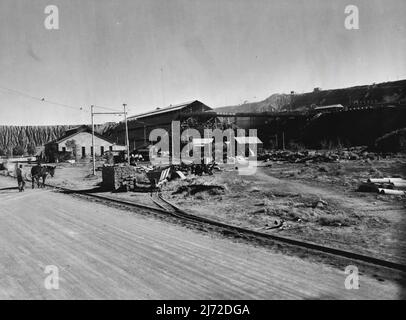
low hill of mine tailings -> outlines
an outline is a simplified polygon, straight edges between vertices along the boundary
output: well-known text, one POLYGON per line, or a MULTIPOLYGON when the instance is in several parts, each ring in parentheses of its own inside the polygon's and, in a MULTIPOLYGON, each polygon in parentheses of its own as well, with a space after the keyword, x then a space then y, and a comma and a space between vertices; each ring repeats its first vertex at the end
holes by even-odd
POLYGON ((324 90, 317 88, 312 92, 304 93, 278 94, 274 94, 262 101, 256 102, 248 102, 240 105, 220 107, 214 110, 218 112, 267 112, 287 110, 305 110, 313 106, 324 106, 338 104, 348 107, 388 103, 395 103, 406 104, 406 80, 394 81, 368 85, 357 86, 345 88, 324 90))
MULTIPOLYGON (((274 94, 260 102, 245 103, 241 105, 216 108, 216 112, 258 112, 292 110, 305 110, 314 106, 341 104, 345 107, 356 107, 365 105, 384 104, 406 104, 406 80, 396 81, 338 89, 325 90, 317 89, 310 93, 274 94)), ((301 134, 301 140, 309 136, 317 136, 328 139, 335 139, 345 134, 342 139, 349 140, 351 144, 363 143, 365 139, 361 141, 350 141, 360 136, 360 128, 356 133, 347 129, 350 127, 357 128, 362 122, 365 129, 361 131, 371 139, 406 126, 399 117, 404 117, 391 113, 384 117, 371 115, 366 117, 362 114, 358 117, 350 116, 355 119, 350 125, 347 118, 340 122, 334 115, 327 116, 301 134), (375 135, 371 135, 372 131, 377 131, 375 135), (374 121, 370 120, 369 117, 374 117, 374 121), (333 133, 334 137, 330 137, 333 133)), ((32 151, 36 148, 63 135, 65 131, 79 125, 39 126, 12 126, 0 125, 0 156, 11 153, 14 148, 19 147, 26 151, 32 151)), ((96 132, 115 139, 114 129, 119 125, 113 122, 100 125, 96 125, 96 132)), ((293 129, 297 131, 297 126, 293 129)))

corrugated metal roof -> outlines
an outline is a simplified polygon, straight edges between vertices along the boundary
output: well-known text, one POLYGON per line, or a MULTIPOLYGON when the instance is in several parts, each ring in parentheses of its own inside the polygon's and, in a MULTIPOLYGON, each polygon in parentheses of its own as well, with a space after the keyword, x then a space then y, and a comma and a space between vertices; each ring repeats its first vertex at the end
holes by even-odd
MULTIPOLYGON (((45 145, 52 144, 58 144, 77 135, 77 134, 85 132, 86 133, 92 134, 92 130, 87 126, 78 126, 80 127, 73 128, 70 130, 66 131, 66 133, 61 137, 45 144, 45 145)), ((104 140, 114 145, 116 145, 116 143, 111 139, 95 132, 94 135, 99 138, 104 140)))
POLYGON ((137 119, 142 118, 153 115, 164 113, 171 111, 175 111, 183 108, 199 100, 192 100, 194 101, 185 102, 180 104, 174 105, 168 106, 170 107, 160 108, 156 109, 156 110, 145 113, 140 114, 129 117, 128 120, 133 120, 137 119))
POLYGON ((343 105, 339 104, 334 104, 332 105, 320 106, 315 108, 315 110, 325 109, 336 108, 344 108, 343 105))
POLYGON ((255 136, 251 136, 245 137, 245 136, 243 137, 235 137, 235 141, 236 139, 237 143, 244 144, 259 144, 263 142, 257 137, 255 136))

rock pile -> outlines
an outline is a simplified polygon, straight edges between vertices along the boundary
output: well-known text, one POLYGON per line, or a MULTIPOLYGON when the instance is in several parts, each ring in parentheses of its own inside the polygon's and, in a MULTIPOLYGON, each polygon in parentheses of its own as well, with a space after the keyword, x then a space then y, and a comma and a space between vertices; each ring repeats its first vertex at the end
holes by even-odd
POLYGON ((303 163, 308 161, 311 162, 333 162, 338 160, 340 158, 336 154, 330 153, 322 153, 314 151, 310 151, 296 152, 285 150, 277 150, 266 154, 262 156, 259 160, 272 161, 286 161, 292 163, 303 163))
POLYGON ((357 148, 352 148, 344 149, 333 151, 317 151, 311 150, 301 151, 279 150, 274 150, 264 154, 258 157, 258 160, 271 161, 284 161, 292 163, 304 163, 308 162, 313 163, 329 162, 333 162, 341 160, 372 160, 379 159, 379 155, 373 152, 367 152, 365 148, 355 147, 357 148))
POLYGON ((128 190, 132 190, 135 188, 137 177, 139 177, 140 173, 138 173, 137 167, 125 164, 109 166, 104 166, 102 169, 102 187, 107 190, 118 190, 124 188, 128 190))

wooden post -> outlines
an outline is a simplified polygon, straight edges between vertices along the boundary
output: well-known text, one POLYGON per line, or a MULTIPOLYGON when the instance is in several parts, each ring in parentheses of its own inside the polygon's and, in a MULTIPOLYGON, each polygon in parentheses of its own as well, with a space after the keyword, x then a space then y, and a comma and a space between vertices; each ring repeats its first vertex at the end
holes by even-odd
POLYGON ((278 141, 278 137, 276 133, 275 135, 276 139, 276 149, 279 149, 278 141))
POLYGON ((128 164, 130 164, 130 160, 129 145, 129 137, 128 130, 127 117, 126 108, 126 104, 123 104, 124 110, 125 123, 126 137, 127 156, 127 160, 128 164))
POLYGON ((284 151, 285 149, 285 139, 284 130, 282 133, 282 145, 284 151))
POLYGON ((92 153, 93 171, 93 175, 97 174, 96 173, 95 163, 95 151, 94 130, 95 132, 94 127, 94 107, 95 106, 91 105, 91 115, 92 133, 92 153))

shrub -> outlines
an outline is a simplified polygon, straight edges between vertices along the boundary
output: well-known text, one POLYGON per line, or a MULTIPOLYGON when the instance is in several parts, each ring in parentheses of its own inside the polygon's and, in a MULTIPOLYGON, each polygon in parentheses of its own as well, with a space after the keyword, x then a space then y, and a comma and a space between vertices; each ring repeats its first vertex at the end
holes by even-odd
POLYGON ((25 151, 24 147, 23 147, 19 145, 18 145, 14 147, 13 150, 13 155, 21 156, 24 155, 25 151))
POLYGON ((73 139, 71 140, 67 140, 65 144, 67 149, 71 149, 72 151, 73 158, 74 160, 77 156, 77 150, 78 148, 75 140, 73 139))
POLYGON ((30 143, 27 147, 27 151, 28 155, 32 155, 31 156, 35 154, 36 153, 36 149, 35 145, 31 144, 30 143))
POLYGON ((320 217, 319 217, 318 221, 320 225, 325 226, 349 226, 352 224, 350 220, 344 216, 342 215, 324 215, 320 217))

